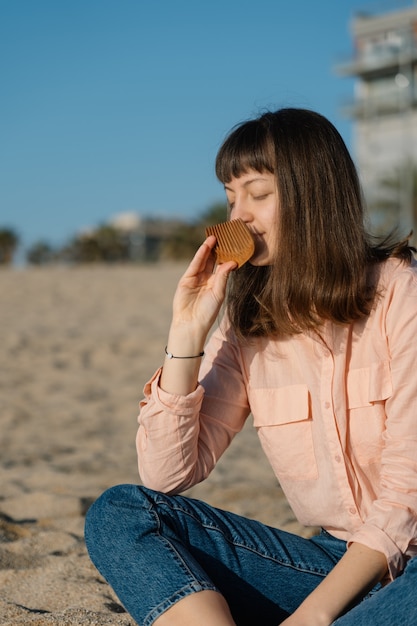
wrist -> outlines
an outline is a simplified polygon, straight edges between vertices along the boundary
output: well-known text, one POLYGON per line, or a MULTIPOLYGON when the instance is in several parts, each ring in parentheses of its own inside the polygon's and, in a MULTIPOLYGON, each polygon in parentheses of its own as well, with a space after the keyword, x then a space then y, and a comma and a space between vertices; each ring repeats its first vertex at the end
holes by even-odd
POLYGON ((167 349, 167 346, 165 346, 165 353, 168 359, 193 359, 202 358, 204 355, 204 351, 199 352, 198 354, 190 355, 182 355, 174 354, 167 349))
POLYGON ((166 352, 170 353, 177 356, 190 356, 199 355, 204 352, 204 348, 207 336, 206 332, 199 328, 193 328, 188 325, 181 324, 177 325, 173 323, 170 328, 167 341, 166 352))

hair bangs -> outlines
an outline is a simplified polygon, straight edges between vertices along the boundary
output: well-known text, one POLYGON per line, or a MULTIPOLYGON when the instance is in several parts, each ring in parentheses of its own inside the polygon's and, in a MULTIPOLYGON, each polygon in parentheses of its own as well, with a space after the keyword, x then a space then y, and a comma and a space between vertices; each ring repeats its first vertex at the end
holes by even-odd
POLYGON ((216 175, 220 182, 225 183, 229 182, 233 178, 238 177, 252 169, 259 172, 266 171, 274 173, 275 169, 275 158, 274 143, 269 131, 262 122, 261 120, 254 120, 236 128, 226 139, 219 151, 217 156, 215 169, 216 175))

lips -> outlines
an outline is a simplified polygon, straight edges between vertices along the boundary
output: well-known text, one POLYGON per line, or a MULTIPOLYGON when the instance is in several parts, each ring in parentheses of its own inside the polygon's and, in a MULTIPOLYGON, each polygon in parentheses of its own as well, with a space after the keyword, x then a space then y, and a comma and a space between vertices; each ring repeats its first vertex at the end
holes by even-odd
POLYGON ((258 233, 252 233, 254 241, 255 247, 254 257, 260 254, 265 248, 265 241, 263 237, 263 236, 258 233))

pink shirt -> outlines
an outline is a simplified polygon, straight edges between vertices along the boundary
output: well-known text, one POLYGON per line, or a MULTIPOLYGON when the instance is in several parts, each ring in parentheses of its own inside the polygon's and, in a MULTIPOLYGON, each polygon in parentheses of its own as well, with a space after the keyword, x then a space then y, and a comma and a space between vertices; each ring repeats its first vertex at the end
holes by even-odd
POLYGON ((321 330, 321 339, 316 333, 308 333, 281 340, 257 339, 242 347, 225 324, 214 333, 207 346, 198 388, 186 397, 166 393, 158 387, 160 370, 145 387, 139 418, 137 445, 140 475, 145 485, 164 492, 177 493, 205 479, 251 412, 263 448, 295 514, 302 524, 323 527, 335 536, 349 542, 358 542, 386 554, 391 577, 395 578, 403 569, 408 557, 417 553, 417 263, 410 267, 391 259, 382 266, 379 287, 380 295, 370 316, 349 326, 326 323, 321 330))

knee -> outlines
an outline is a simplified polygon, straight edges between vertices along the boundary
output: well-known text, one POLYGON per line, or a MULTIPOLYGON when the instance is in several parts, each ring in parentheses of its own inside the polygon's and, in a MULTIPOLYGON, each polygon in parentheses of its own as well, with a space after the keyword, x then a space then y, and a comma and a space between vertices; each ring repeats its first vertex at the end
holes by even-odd
POLYGON ((138 512, 145 504, 144 500, 145 495, 141 486, 125 484, 112 487, 107 490, 91 505, 86 514, 84 534, 87 546, 89 548, 99 543, 108 543, 108 540, 116 540, 122 528, 128 521, 129 516, 134 512, 138 512))
POLYGON ((103 529, 111 520, 115 512, 115 508, 112 504, 117 498, 117 501, 124 492, 125 485, 119 485, 111 488, 105 491, 89 508, 86 514, 84 531, 87 542, 90 538, 94 538, 97 533, 101 533, 103 529))

